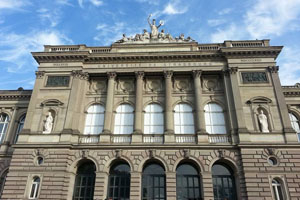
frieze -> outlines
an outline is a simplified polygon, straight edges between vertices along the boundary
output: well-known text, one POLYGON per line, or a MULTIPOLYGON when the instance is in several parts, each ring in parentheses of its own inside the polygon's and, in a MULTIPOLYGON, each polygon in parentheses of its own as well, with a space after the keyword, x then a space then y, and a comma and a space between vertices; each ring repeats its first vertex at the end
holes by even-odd
POLYGON ((267 72, 241 72, 242 79, 243 83, 268 83, 268 79, 266 73, 267 72))
POLYGON ((89 93, 98 93, 96 94, 103 92, 107 91, 106 90, 107 85, 106 84, 106 80, 97 79, 93 79, 89 81, 89 93))
POLYGON ((135 88, 134 87, 134 80, 132 79, 119 79, 117 80, 116 89, 117 93, 121 93, 122 94, 126 93, 130 93, 134 92, 135 88))
POLYGON ((178 92, 184 92, 192 90, 192 85, 190 79, 186 77, 187 78, 183 78, 179 77, 181 78, 176 77, 174 81, 174 90, 178 92))
POLYGON ((48 76, 46 84, 46 87, 68 87, 69 85, 70 80, 70 76, 48 76))
POLYGON ((146 81, 145 87, 145 91, 150 93, 154 93, 163 91, 163 81, 161 77, 157 77, 159 78, 147 78, 146 81))

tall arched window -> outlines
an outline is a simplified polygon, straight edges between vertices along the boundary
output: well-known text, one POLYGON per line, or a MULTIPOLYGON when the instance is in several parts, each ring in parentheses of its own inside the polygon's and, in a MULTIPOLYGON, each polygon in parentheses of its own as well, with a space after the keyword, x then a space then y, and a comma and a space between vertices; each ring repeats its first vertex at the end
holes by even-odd
POLYGON ((144 133, 147 134, 162 134, 164 131, 164 119, 163 110, 161 106, 157 104, 150 104, 145 107, 144 121, 144 133))
POLYGON ((7 170, 3 172, 1 176, 0 183, 0 198, 1 198, 4 188, 4 187, 6 180, 8 172, 8 170, 7 170))
POLYGON ((214 199, 217 200, 222 200, 226 199, 235 200, 237 199, 236 195, 236 191, 235 180, 233 172, 230 167, 224 164, 218 163, 213 165, 212 170, 213 185, 214 199))
POLYGON ((300 142, 300 125, 298 117, 294 114, 293 113, 289 113, 289 117, 290 117, 291 124, 293 128, 296 132, 298 137, 298 141, 300 142))
POLYGON ((15 137, 14 143, 17 143, 19 135, 19 134, 22 130, 23 129, 26 115, 22 115, 24 116, 21 116, 18 122, 18 125, 15 137))
POLYGON ((143 170, 142 183, 142 200, 165 200, 166 198, 166 193, 165 188, 166 190, 165 183, 165 172, 164 168, 160 165, 156 163, 149 163, 149 164, 145 166, 143 170))
POLYGON ((195 133, 194 126, 194 122, 193 111, 191 106, 185 103, 179 103, 181 104, 177 104, 174 109, 175 110, 174 117, 174 129, 176 134, 191 134, 195 133))
POLYGON ((29 196, 29 199, 37 199, 38 197, 39 190, 40 186, 40 178, 38 177, 34 177, 32 181, 31 188, 29 196))
POLYGON ((98 134, 102 132, 104 123, 104 115, 105 109, 102 105, 96 104, 94 104, 89 107, 87 111, 85 126, 84 134, 98 134))
POLYGON ((9 122, 9 116, 7 114, 3 113, 1 113, 0 116, 0 143, 2 143, 5 137, 7 130, 9 122))
POLYGON ((201 197, 200 178, 198 170, 192 165, 188 163, 183 163, 178 166, 176 172, 176 186, 177 200, 188 200, 192 199, 194 200, 198 200, 202 199, 201 197))
POLYGON ((77 173, 76 176, 74 189, 73 200, 93 200, 94 193, 95 179, 95 172, 96 168, 95 164, 91 161, 87 161, 78 167, 77 173))
POLYGON ((206 131, 211 134, 226 134, 226 127, 224 117, 224 113, 222 107, 215 103, 208 103, 204 108, 205 113, 205 117, 206 131))
POLYGON ((130 168, 128 164, 126 163, 117 163, 111 167, 109 177, 108 195, 108 199, 115 200, 129 200, 130 196, 130 168))
POLYGON ((284 200, 287 199, 283 197, 285 197, 283 188, 281 182, 281 181, 276 178, 272 180, 272 187, 275 199, 276 200, 284 200))
POLYGON ((115 123, 114 130, 114 134, 130 134, 133 132, 134 116, 134 110, 132 106, 128 104, 122 104, 118 106, 116 110, 115 123))

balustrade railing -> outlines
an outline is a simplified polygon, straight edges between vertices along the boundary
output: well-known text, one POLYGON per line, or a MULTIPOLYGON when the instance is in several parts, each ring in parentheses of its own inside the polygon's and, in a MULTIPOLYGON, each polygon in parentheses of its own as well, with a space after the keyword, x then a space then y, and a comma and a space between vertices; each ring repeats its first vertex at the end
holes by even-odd
POLYGON ((115 134, 111 136, 111 142, 114 143, 131 143, 131 135, 127 135, 123 134, 117 135, 115 134))
POLYGON ((231 143, 231 137, 228 135, 209 135, 209 143, 231 143))
POLYGON ((80 136, 79 139, 79 143, 98 143, 99 141, 99 135, 82 135, 84 136, 80 136))
POLYGON ((182 135, 177 134, 176 136, 175 134, 175 141, 178 143, 195 143, 196 141, 196 136, 194 135, 190 135, 180 134, 182 135))
POLYGON ((156 135, 158 134, 154 135, 145 135, 147 134, 143 135, 143 142, 146 143, 163 143, 164 139, 164 136, 162 135, 156 135))

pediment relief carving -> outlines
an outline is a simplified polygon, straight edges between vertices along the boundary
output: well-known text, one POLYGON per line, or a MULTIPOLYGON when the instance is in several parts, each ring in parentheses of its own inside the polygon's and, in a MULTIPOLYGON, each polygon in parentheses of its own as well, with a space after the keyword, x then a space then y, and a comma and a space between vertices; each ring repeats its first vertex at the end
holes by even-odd
POLYGON ((204 76, 203 79, 203 90, 207 92, 221 91, 223 90, 223 86, 221 81, 220 80, 219 76, 204 76))
POLYGON ((176 77, 174 81, 174 90, 177 92, 182 92, 191 91, 193 89, 191 79, 188 77, 176 77))
POLYGON ((56 99, 50 99, 46 100, 41 103, 41 107, 48 106, 48 107, 53 106, 62 106, 64 103, 56 99))
POLYGON ((106 85, 106 80, 102 79, 93 79, 89 81, 89 93, 102 93, 106 91, 107 83, 106 85))
POLYGON ((163 82, 162 78, 147 78, 146 80, 145 87, 145 91, 148 92, 159 92, 163 91, 163 82))
POLYGON ((272 100, 266 97, 260 96, 256 96, 258 97, 254 97, 250 99, 245 103, 250 104, 254 104, 252 103, 258 104, 263 103, 265 104, 272 103, 272 100))
POLYGON ((116 89, 117 93, 125 94, 127 93, 131 93, 135 91, 134 79, 133 81, 133 79, 125 78, 123 79, 119 79, 117 80, 116 89))

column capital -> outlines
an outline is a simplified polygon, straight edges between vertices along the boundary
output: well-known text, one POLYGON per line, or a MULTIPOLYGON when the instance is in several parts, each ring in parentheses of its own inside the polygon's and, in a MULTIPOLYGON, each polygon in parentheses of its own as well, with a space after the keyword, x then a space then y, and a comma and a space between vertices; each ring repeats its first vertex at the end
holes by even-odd
POLYGON ((279 66, 269 66, 268 68, 269 72, 273 73, 277 73, 279 70, 279 66))
POLYGON ((144 75, 144 72, 142 71, 136 71, 135 74, 136 78, 139 79, 143 79, 144 75))
POLYGON ((223 70, 223 74, 226 76, 229 76, 231 74, 236 74, 238 70, 238 67, 230 67, 230 68, 223 70))
POLYGON ((173 71, 164 71, 164 77, 167 78, 172 78, 173 74, 173 71))
POLYGON ((76 78, 87 80, 89 79, 89 74, 86 72, 81 71, 83 70, 73 70, 71 73, 72 77, 73 75, 75 79, 76 78))
POLYGON ((194 70, 192 71, 193 73, 193 77, 196 78, 200 78, 202 74, 202 70, 194 70))
POLYGON ((116 72, 107 72, 108 79, 115 79, 117 75, 116 72))
POLYGON ((43 77, 45 73, 44 71, 36 71, 35 74, 37 79, 39 79, 43 78, 43 77))

